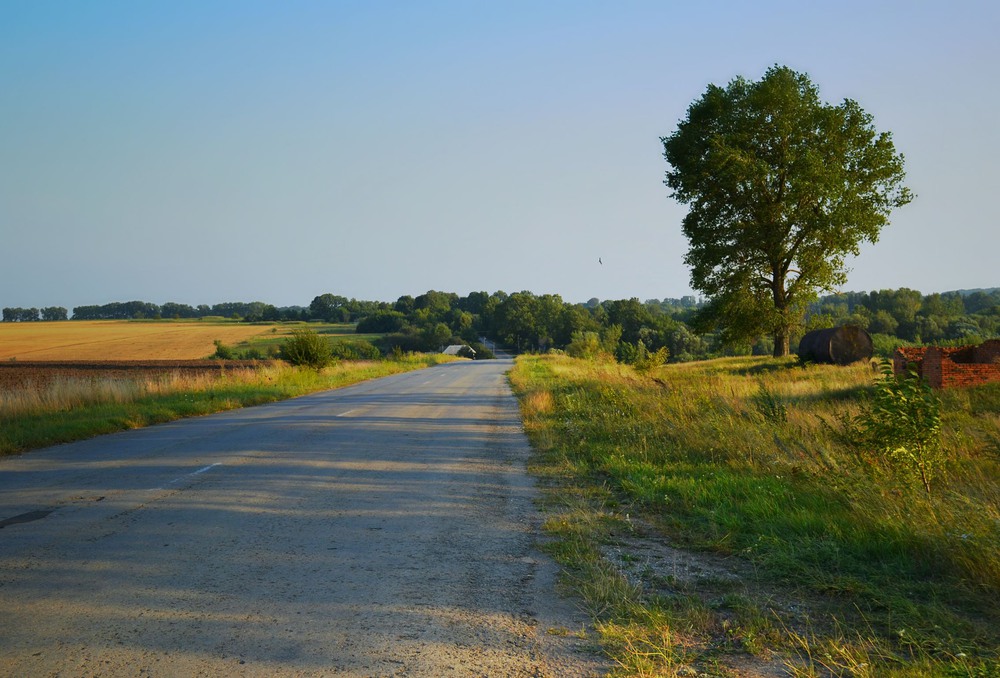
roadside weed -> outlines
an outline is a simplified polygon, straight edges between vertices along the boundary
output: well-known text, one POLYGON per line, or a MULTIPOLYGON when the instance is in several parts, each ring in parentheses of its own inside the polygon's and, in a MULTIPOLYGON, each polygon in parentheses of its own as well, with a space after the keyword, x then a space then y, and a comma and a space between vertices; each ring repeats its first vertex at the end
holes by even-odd
POLYGON ((552 355, 521 357, 509 379, 521 400, 525 428, 537 452, 530 466, 549 493, 548 548, 566 568, 568 585, 584 596, 601 629, 606 649, 627 675, 677 675, 740 655, 766 661, 775 653, 787 658, 802 675, 964 675, 961 660, 988 667, 1000 657, 1000 610, 993 604, 1000 592, 1000 389, 981 387, 939 397, 940 452, 950 461, 933 468, 936 491, 932 494, 857 451, 841 422, 861 416, 877 385, 870 365, 802 367, 790 359, 738 358, 664 366, 644 375, 624 366, 552 355), (630 516, 642 520, 648 537, 688 551, 692 558, 725 558, 743 573, 739 588, 727 591, 706 580, 690 580, 680 588, 655 567, 636 574, 630 556, 608 561, 607 545, 633 538, 630 516))

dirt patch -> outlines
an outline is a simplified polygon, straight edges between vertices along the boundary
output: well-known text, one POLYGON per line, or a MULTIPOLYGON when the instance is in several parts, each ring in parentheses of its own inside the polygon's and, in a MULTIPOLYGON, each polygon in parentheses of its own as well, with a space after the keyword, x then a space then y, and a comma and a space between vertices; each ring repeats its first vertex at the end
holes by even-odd
POLYGON ((704 675, 722 675, 740 678, 767 678, 791 675, 788 663, 797 663, 792 649, 777 651, 762 649, 758 645, 772 646, 785 644, 789 632, 799 635, 808 635, 818 630, 817 626, 826 615, 823 602, 762 580, 751 563, 739 558, 676 547, 651 524, 631 517, 632 531, 615 535, 614 542, 602 548, 602 556, 647 597, 687 599, 697 599, 705 611, 704 627, 700 635, 708 641, 698 652, 705 660, 697 663, 700 670, 708 670, 704 675), (714 667, 724 667, 721 674, 709 670, 714 667))

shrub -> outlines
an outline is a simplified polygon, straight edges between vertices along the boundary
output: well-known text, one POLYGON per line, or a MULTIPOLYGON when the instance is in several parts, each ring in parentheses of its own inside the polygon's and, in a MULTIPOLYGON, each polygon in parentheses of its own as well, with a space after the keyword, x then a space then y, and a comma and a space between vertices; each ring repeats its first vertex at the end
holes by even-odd
POLYGON ((565 347, 565 353, 575 358, 588 359, 596 359, 602 352, 601 342, 598 333, 594 332, 578 332, 573 332, 571 342, 565 347))
POLYGON ((353 361, 366 360, 376 360, 381 358, 382 354, 380 350, 370 342, 361 340, 355 341, 345 341, 335 342, 332 347, 332 357, 336 359, 353 361))
POLYGON ((224 344, 219 340, 214 340, 216 351, 208 358, 223 360, 269 360, 278 357, 279 351, 277 347, 271 346, 262 349, 256 346, 252 346, 239 350, 232 346, 224 344))
POLYGON ((386 335, 378 340, 379 344, 387 354, 398 348, 403 353, 420 352, 424 350, 421 338, 415 334, 402 332, 386 335))
POLYGON ((232 360, 239 359, 236 350, 231 346, 223 344, 221 340, 214 340, 214 344, 216 348, 215 353, 210 357, 215 359, 228 360, 232 360))
POLYGON ((280 353, 280 358, 294 365, 304 365, 318 370, 330 364, 333 360, 332 349, 329 341, 312 330, 304 329, 293 331, 292 336, 283 342, 280 353))
POLYGON ((908 375, 896 377, 889 362, 883 362, 882 377, 876 385, 870 400, 854 420, 858 441, 880 453, 890 466, 919 477, 927 493, 931 493, 931 482, 945 464, 945 457, 941 450, 940 435, 941 430, 940 401, 926 381, 917 377, 914 367, 908 375))
POLYGON ((667 347, 662 347, 654 352, 649 351, 644 342, 640 341, 635 344, 621 342, 618 347, 617 357, 620 362, 631 365, 638 371, 646 372, 665 364, 670 356, 667 347))
POLYGON ((494 352, 481 342, 475 341, 467 341, 468 345, 475 351, 475 358, 480 360, 489 359, 494 359, 495 356, 494 352))
POLYGON ((588 331, 576 331, 572 333, 571 341, 565 348, 566 353, 573 357, 591 360, 613 360, 619 348, 622 329, 620 325, 612 325, 602 329, 600 333, 588 331))
POLYGON ((920 344, 889 335, 876 333, 871 335, 873 344, 873 352, 875 356, 885 359, 891 359, 897 348, 901 347, 916 346, 920 344))
POLYGON ((242 351, 239 355, 242 360, 267 360, 276 357, 279 349, 274 346, 269 346, 263 349, 255 346, 251 346, 242 351))

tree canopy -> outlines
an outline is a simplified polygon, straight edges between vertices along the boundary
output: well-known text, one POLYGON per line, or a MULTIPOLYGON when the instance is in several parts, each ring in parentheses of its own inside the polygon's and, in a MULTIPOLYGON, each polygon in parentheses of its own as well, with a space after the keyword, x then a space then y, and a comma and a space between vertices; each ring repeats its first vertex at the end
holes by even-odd
POLYGON ((712 85, 692 105, 674 133, 661 139, 669 169, 664 182, 678 201, 690 207, 682 226, 690 245, 684 261, 691 267, 691 284, 710 300, 700 316, 704 324, 718 326, 726 338, 740 342, 771 334, 776 356, 788 354, 791 331, 801 323, 806 307, 820 290, 832 292, 846 281, 845 258, 859 253, 860 242, 876 242, 892 210, 911 201, 912 195, 904 185, 903 156, 895 151, 890 132, 876 132, 872 117, 850 98, 835 106, 823 103, 808 76, 782 66, 773 66, 758 83, 738 77, 724 87, 712 85))

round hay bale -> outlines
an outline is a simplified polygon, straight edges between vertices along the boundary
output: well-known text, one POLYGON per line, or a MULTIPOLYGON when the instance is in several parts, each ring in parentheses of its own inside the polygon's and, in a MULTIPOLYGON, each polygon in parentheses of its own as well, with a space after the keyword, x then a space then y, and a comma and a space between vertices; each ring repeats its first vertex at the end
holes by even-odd
POLYGON ((870 359, 873 354, 873 345, 870 335, 858 326, 848 325, 843 327, 816 330, 806 333, 800 341, 798 353, 801 359, 815 362, 847 365, 862 360, 870 359))

